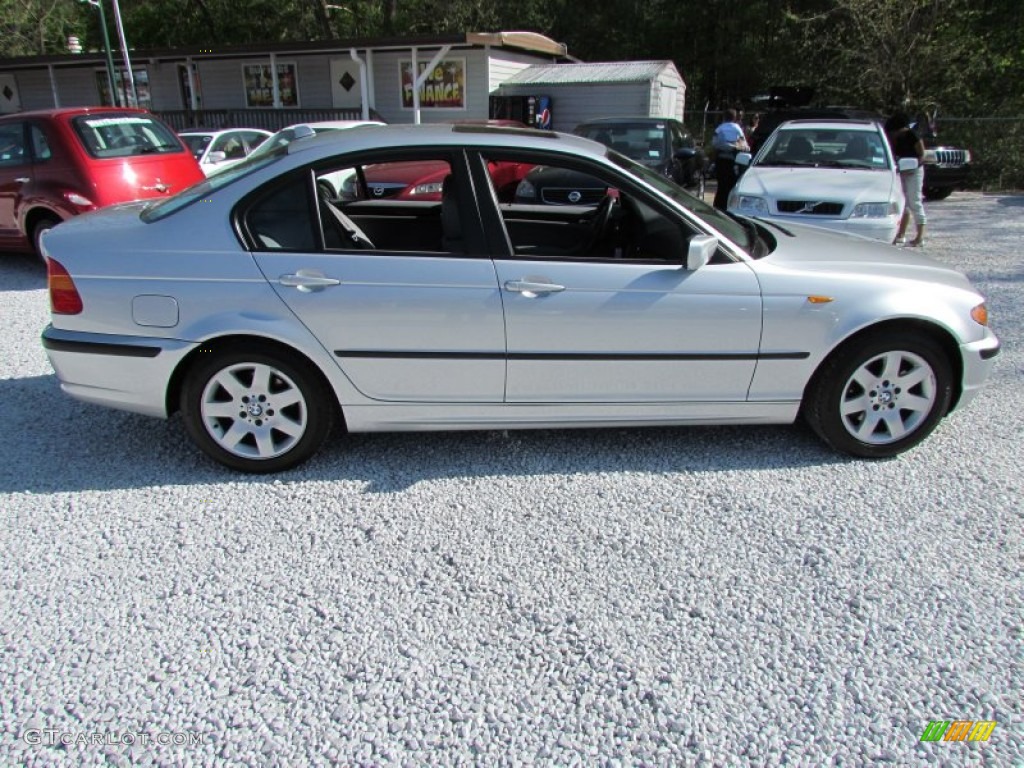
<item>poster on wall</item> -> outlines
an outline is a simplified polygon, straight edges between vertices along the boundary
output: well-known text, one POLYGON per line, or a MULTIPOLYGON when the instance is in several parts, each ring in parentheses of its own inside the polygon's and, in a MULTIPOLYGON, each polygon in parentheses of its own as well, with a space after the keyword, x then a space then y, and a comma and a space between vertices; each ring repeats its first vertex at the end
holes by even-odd
MULTIPOLYGON (((243 80, 246 97, 246 104, 249 108, 274 106, 273 93, 273 83, 271 77, 271 65, 267 64, 243 64, 243 80)), ((278 88, 281 107, 298 107, 297 75, 295 63, 277 63, 278 88)))
MULTIPOLYGON (((420 107, 442 109, 466 109, 465 94, 465 59, 461 58, 443 59, 431 72, 419 90, 420 107)), ((411 60, 399 61, 401 82, 402 104, 403 108, 413 108, 413 86, 412 65, 411 60)), ((418 62, 418 73, 425 71, 427 62, 418 62)))
MULTIPOLYGON (((132 69, 132 70, 135 87, 135 92, 138 98, 137 106, 147 109, 152 109, 152 102, 147 69, 132 69)), ((115 86, 119 101, 121 105, 131 105, 131 96, 127 71, 120 67, 114 74, 116 82, 115 86)), ((113 97, 109 87, 109 77, 106 69, 96 70, 96 78, 101 104, 106 105, 114 105, 113 97)))

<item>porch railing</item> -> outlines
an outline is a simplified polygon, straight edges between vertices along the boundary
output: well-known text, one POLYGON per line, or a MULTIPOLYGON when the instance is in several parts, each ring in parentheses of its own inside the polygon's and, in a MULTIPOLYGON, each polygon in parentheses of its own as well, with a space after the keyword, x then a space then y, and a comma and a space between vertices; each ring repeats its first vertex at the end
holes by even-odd
MULTIPOLYGON (((336 120, 355 120, 362 119, 362 109, 210 109, 193 111, 189 110, 162 110, 155 113, 177 131, 199 129, 218 130, 228 128, 259 128, 273 132, 296 123, 336 120)), ((384 121, 375 110, 371 110, 371 119, 384 121)))

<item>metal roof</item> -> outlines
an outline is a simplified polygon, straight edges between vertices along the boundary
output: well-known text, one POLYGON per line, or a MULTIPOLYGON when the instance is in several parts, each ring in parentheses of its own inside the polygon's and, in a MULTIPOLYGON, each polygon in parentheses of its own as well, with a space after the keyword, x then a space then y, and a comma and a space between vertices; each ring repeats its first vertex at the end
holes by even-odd
POLYGON ((659 76, 667 67, 679 74, 671 60, 660 61, 637 61, 532 65, 522 70, 507 80, 501 85, 542 84, 580 84, 633 83, 648 82, 659 76))

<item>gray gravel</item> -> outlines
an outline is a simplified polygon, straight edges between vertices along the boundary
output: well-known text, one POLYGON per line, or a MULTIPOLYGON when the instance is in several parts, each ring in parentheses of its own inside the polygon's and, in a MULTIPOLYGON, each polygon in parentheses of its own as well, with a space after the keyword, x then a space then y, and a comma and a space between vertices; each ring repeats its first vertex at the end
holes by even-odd
POLYGON ((179 418, 166 423, 77 403, 61 395, 37 338, 48 317, 42 269, 26 258, 0 261, 0 435, 0 765, 425 765, 902 765, 1024 765, 1024 558, 1022 552, 1024 397, 1024 198, 959 193, 930 207, 929 253, 963 268, 989 298, 994 327, 1005 345, 990 385, 967 410, 948 419, 924 445, 898 460, 865 463, 831 454, 803 428, 719 428, 356 436, 336 439, 304 468, 273 480, 235 475, 208 462, 187 444, 179 418), (986 743, 919 742, 924 727, 933 719, 999 721, 986 743))

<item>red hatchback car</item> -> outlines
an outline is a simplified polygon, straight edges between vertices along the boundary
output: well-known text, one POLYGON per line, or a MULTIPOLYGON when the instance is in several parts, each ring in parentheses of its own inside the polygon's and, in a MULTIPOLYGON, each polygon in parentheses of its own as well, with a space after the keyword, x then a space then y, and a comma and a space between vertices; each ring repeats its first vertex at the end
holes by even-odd
POLYGON ((17 113, 0 117, 0 250, 38 251, 38 241, 41 233, 70 217, 116 203, 173 194, 205 178, 197 162, 172 129, 146 110, 125 108, 83 107, 17 113))

